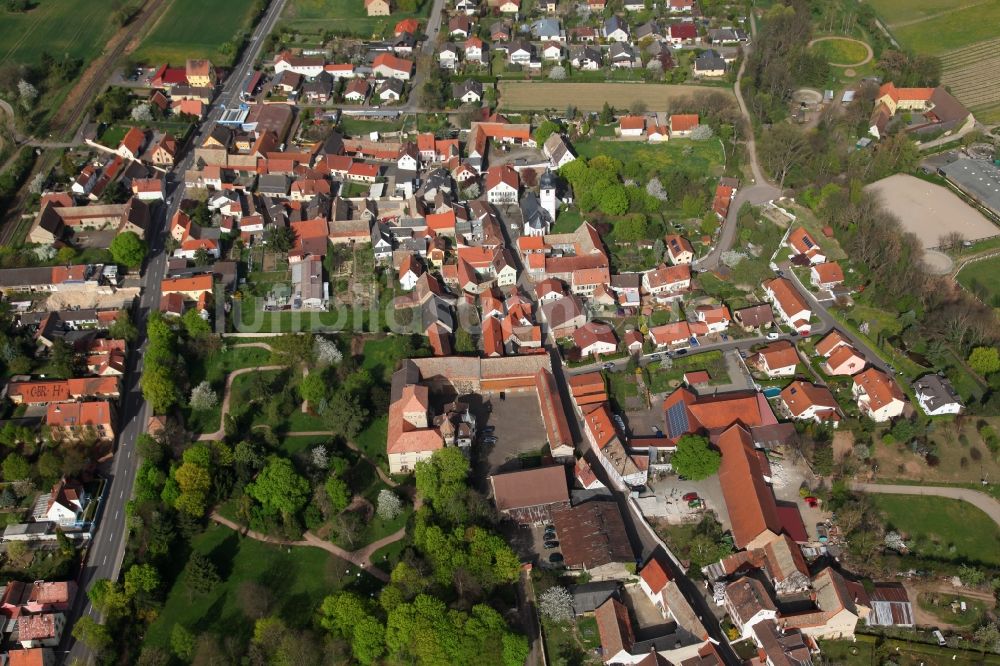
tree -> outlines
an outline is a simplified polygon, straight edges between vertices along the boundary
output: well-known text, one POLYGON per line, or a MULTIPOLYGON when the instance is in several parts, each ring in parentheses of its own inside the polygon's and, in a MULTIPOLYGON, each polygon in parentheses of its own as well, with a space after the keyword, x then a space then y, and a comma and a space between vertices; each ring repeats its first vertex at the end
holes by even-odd
POLYGON ((130 598, 135 598, 139 596, 150 596, 155 594, 158 590, 161 583, 159 573, 155 567, 149 564, 133 564, 126 572, 124 578, 124 592, 130 598))
POLYGON ((984 377, 993 373, 1000 372, 1000 352, 997 347, 984 347, 980 346, 973 349, 969 357, 968 361, 973 370, 984 377))
POLYGON ((114 321, 109 327, 108 332, 110 337, 116 339, 122 339, 129 343, 134 342, 138 334, 137 328, 132 321, 128 311, 123 309, 118 312, 114 321))
MULTIPOLYGON (((630 215, 617 222, 614 227, 614 235, 616 240, 626 242, 635 242, 645 239, 648 234, 648 224, 646 216, 641 214, 630 215)), ((663 257, 662 253, 658 256, 663 257)))
POLYGON ((335 342, 323 336, 317 335, 314 341, 313 348, 317 363, 321 365, 338 365, 343 361, 343 356, 335 342))
POLYGON ((534 135, 534 140, 538 146, 542 146, 550 136, 554 133, 560 132, 562 128, 559 123, 547 119, 540 124, 536 129, 534 135))
POLYGON ((191 308, 184 313, 180 319, 189 338, 194 339, 200 339, 208 336, 212 333, 210 324, 202 315, 198 308, 191 308))
POLYGON ((177 623, 171 628, 170 643, 171 651, 179 658, 184 661, 190 661, 194 653, 197 641, 196 635, 181 624, 177 623))
POLYGON ((628 211, 629 202, 627 192, 624 186, 620 184, 612 184, 604 189, 601 193, 598 206, 602 212, 608 215, 622 215, 628 211))
POLYGON ((37 88, 27 81, 23 79, 18 82, 18 95, 23 108, 26 110, 30 110, 33 106, 39 94, 37 88))
POLYGON ((466 480, 470 469, 468 459, 458 447, 448 447, 434 452, 429 460, 418 462, 415 469, 416 486, 420 496, 430 503, 436 512, 460 522, 464 520, 466 511, 461 501, 467 493, 466 480))
POLYGON ((104 615, 110 618, 115 618, 124 615, 128 607, 129 597, 118 583, 104 578, 96 581, 87 592, 88 597, 96 609, 104 615))
POLYGON ((29 192, 32 194, 41 194, 47 181, 47 177, 45 173, 39 171, 32 179, 29 184, 29 192))
POLYGON ((709 447, 709 441, 706 437, 695 435, 684 435, 677 441, 677 449, 672 458, 672 466, 678 474, 693 480, 699 480, 704 479, 716 473, 722 460, 719 453, 709 447))
POLYGON ((329 455, 325 445, 317 445, 311 449, 311 461, 312 467, 318 470, 326 470, 329 466, 329 455))
POLYGON ((144 123, 152 121, 153 117, 150 105, 147 103, 141 103, 132 108, 131 115, 132 120, 140 123, 144 123))
POLYGON ((803 132, 790 124, 781 123, 764 132, 760 145, 760 159, 765 167, 778 182, 779 188, 783 188, 784 182, 790 171, 800 165, 809 155, 811 151, 810 146, 803 132))
POLYGON ((31 467, 27 459, 18 453, 11 453, 7 455, 2 464, 2 468, 4 480, 9 482, 22 481, 30 478, 31 472, 31 467))
POLYGON ((368 410, 362 406, 358 398, 343 391, 339 391, 335 399, 331 400, 324 413, 325 421, 335 433, 348 439, 354 439, 366 424, 369 414, 368 410))
POLYGON ((158 363, 147 363, 142 374, 141 383, 144 397, 150 404, 155 414, 164 414, 173 406, 181 401, 181 392, 176 382, 175 375, 172 369, 158 363))
POLYGON ((116 235, 110 246, 110 251, 115 262, 130 268, 136 268, 141 265, 148 251, 148 247, 145 241, 138 236, 135 232, 130 231, 126 231, 116 235))
POLYGON ((553 586, 542 593, 539 599, 539 609, 541 613, 550 619, 557 622, 571 619, 574 615, 573 606, 573 600, 572 596, 566 588, 561 586, 553 586))
POLYGON ((331 509, 334 514, 339 514, 345 510, 350 503, 351 497, 350 489, 345 481, 335 476, 330 476, 327 480, 324 487, 331 504, 331 509))
POLYGON ((612 123, 614 120, 614 109, 605 101, 603 105, 600 113, 599 118, 600 123, 606 125, 612 123))
POLYGON ((217 568, 211 560, 206 556, 200 553, 194 552, 188 560, 186 586, 189 591, 199 593, 205 593, 209 592, 217 586, 221 581, 217 568))
POLYGON ((295 230, 292 227, 277 225, 271 232, 269 240, 270 246, 276 251, 280 253, 286 253, 291 250, 295 243, 297 238, 295 230))
POLYGON ((392 520, 398 516, 402 511, 402 504, 398 496, 389 489, 385 488, 379 492, 377 499, 377 505, 376 512, 379 517, 387 521, 392 520))
POLYGON ((1000 650, 1000 626, 994 622, 989 622, 976 629, 973 635, 973 640, 990 650, 995 651, 1000 650))
POLYGON ((77 354, 73 348, 61 338, 54 341, 49 353, 49 360, 45 368, 45 374, 48 376, 61 379, 67 379, 76 375, 79 363, 77 354))
POLYGON ((186 460, 174 473, 174 478, 180 492, 174 503, 175 508, 191 516, 202 517, 206 509, 208 501, 208 493, 211 488, 211 473, 203 466, 186 460))
POLYGON ((202 381, 192 390, 189 402, 191 408, 198 411, 205 411, 210 410, 218 405, 218 396, 208 381, 202 381))
POLYGON ((302 378, 298 386, 298 390, 303 400, 311 404, 314 409, 329 397, 328 392, 330 385, 324 373, 319 371, 314 371, 302 378))
POLYGON ((110 647, 112 641, 112 637, 107 627, 97 622, 88 616, 84 615, 75 623, 72 633, 73 637, 82 642, 95 653, 100 654, 110 647))
POLYGON ((280 512, 286 520, 297 513, 305 506, 310 494, 308 481, 296 473, 290 460, 274 456, 267 463, 254 482, 248 485, 246 490, 249 495, 260 502, 264 509, 269 512, 280 512))

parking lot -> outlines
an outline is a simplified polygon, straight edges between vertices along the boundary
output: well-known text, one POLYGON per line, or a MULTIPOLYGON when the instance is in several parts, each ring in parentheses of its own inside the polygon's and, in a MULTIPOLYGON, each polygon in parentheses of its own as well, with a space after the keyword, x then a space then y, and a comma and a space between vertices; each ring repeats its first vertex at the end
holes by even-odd
MULTIPOLYGON (((545 549, 545 525, 531 526, 520 526, 508 521, 502 524, 502 528, 505 538, 517 554, 522 562, 530 561, 544 567, 551 567, 555 568, 562 565, 549 563, 549 555, 562 552, 558 547, 545 549)), ((556 532, 555 541, 559 539, 556 532)))
POLYGON ((507 393, 504 401, 495 395, 483 406, 482 413, 477 415, 479 429, 490 426, 495 427, 492 435, 496 437, 496 442, 490 445, 480 444, 479 469, 482 477, 496 473, 514 471, 523 467, 526 459, 537 459, 546 442, 546 436, 537 398, 533 391, 524 393, 507 393))
POLYGON ((658 497, 663 499, 658 505, 666 510, 666 515, 662 517, 668 522, 673 524, 695 522, 706 512, 714 512, 726 531, 731 528, 719 478, 716 474, 702 481, 682 480, 676 475, 668 474, 658 478, 650 477, 648 485, 658 497), (695 493, 704 503, 704 508, 689 508, 689 502, 682 498, 689 493, 695 493))

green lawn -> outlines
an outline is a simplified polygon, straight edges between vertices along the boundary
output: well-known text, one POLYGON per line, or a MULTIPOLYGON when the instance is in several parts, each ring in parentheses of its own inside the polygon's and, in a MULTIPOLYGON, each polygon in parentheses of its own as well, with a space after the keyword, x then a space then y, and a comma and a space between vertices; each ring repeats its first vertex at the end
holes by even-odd
POLYGON ((221 404, 223 400, 227 374, 234 370, 244 368, 256 367, 269 364, 270 351, 259 348, 240 348, 230 347, 225 350, 211 355, 205 360, 188 355, 188 375, 191 386, 195 386, 203 381, 208 381, 216 392, 218 399, 218 404, 214 409, 198 411, 185 407, 185 424, 190 431, 196 433, 214 432, 220 427, 221 413, 221 404))
POLYGON ((661 144, 651 144, 639 141, 602 141, 590 139, 573 144, 580 157, 591 158, 597 155, 606 155, 620 160, 624 163, 638 161, 644 165, 648 173, 681 170, 704 175, 721 175, 724 158, 720 142, 716 139, 704 141, 695 141, 688 139, 677 139, 661 144))
POLYGON ((403 122, 399 120, 390 122, 386 121, 379 121, 363 119, 345 115, 341 117, 339 126, 341 131, 348 136, 358 138, 367 135, 371 132, 376 131, 381 133, 398 131, 403 127, 403 122))
POLYGON ((838 64, 847 65, 861 62, 867 55, 867 51, 861 44, 845 39, 827 39, 812 45, 811 50, 825 57, 827 61, 833 64, 838 64))
POLYGON ((883 639, 879 647, 874 636, 858 635, 856 640, 819 641, 819 646, 824 658, 824 663, 836 664, 840 666, 869 666, 873 664, 892 663, 902 666, 979 666, 1000 664, 1000 655, 948 648, 935 645, 891 639, 883 639))
MULTIPOLYGON (((341 307, 334 311, 322 312, 264 312, 262 304, 263 299, 246 295, 238 304, 238 318, 234 322, 239 331, 252 333, 342 331, 360 332, 372 329, 372 314, 368 309, 341 307)), ((378 326, 383 318, 380 310, 375 311, 375 326, 378 326)))
POLYGON ((232 42, 238 33, 248 33, 259 8, 258 0, 173 0, 172 4, 134 54, 133 58, 152 64, 170 63, 175 66, 183 66, 187 58, 208 58, 217 66, 229 66, 233 62, 238 44, 232 42))
POLYGON ((1000 541, 1000 529, 983 511, 963 501, 934 497, 887 495, 872 494, 872 499, 884 517, 887 527, 908 535, 907 543, 911 550, 920 555, 946 560, 966 560, 994 566, 1000 565, 1000 551, 995 547, 1000 541))
POLYGON ((381 416, 374 421, 355 438, 355 443, 358 447, 369 459, 374 461, 387 471, 388 467, 386 453, 386 445, 388 421, 387 416, 381 416))
POLYGON ((297 628, 311 627, 316 609, 324 597, 349 585, 366 593, 377 589, 377 582, 356 568, 322 550, 314 548, 284 548, 240 537, 237 533, 219 525, 212 525, 192 540, 192 550, 208 556, 216 565, 223 582, 209 593, 189 596, 185 586, 187 571, 183 570, 169 593, 160 615, 150 627, 145 639, 148 644, 169 649, 171 628, 178 623, 196 633, 213 632, 223 637, 236 639, 245 649, 253 631, 253 622, 246 617, 238 601, 239 589, 246 583, 256 583, 265 587, 273 596, 273 613, 297 628))
POLYGON ((552 234, 569 233, 574 232, 584 220, 581 213, 577 210, 566 210, 558 213, 556 221, 551 230, 552 234))
POLYGON ((380 339, 370 338, 365 341, 363 352, 362 368, 370 371, 376 380, 389 381, 398 361, 401 360, 402 348, 406 341, 403 337, 390 335, 380 339))
POLYGON ((557 666, 571 666, 587 664, 601 664, 600 660, 593 654, 592 647, 600 646, 600 641, 597 635, 596 620, 586 617, 576 621, 556 622, 543 618, 542 624, 547 663, 557 666))
POLYGON ((892 24, 926 18, 947 10, 951 10, 966 4, 966 0, 871 0, 871 4, 885 21, 892 24))
POLYGON ((415 12, 399 12, 395 6, 391 16, 383 17, 368 17, 362 0, 291 0, 282 12, 282 26, 303 31, 329 30, 338 33, 344 33, 367 37, 391 36, 391 30, 399 20, 409 17, 425 18, 429 12, 432 3, 428 0, 417 0, 415 12))
POLYGON ((1000 307, 1000 256, 968 264, 958 273, 957 278, 960 284, 973 293, 986 303, 994 307, 1000 307))
POLYGON ((11 63, 37 65, 44 51, 57 58, 67 55, 84 59, 85 63, 97 55, 113 33, 115 28, 108 19, 109 11, 104 3, 81 0, 43 0, 34 4, 35 8, 27 12, 10 12, 5 9, 0 10, 0 64, 11 63))
POLYGON ((673 358, 671 367, 667 369, 661 361, 648 364, 645 368, 647 380, 647 385, 652 393, 660 393, 672 390, 674 384, 682 382, 684 374, 691 371, 704 370, 709 373, 712 385, 728 384, 730 380, 725 359, 721 351, 716 350, 698 354, 687 353, 688 355, 673 358))
MULTIPOLYGON (((988 0, 981 3, 957 3, 965 6, 946 12, 940 12, 944 9, 950 9, 947 5, 939 7, 939 14, 933 18, 897 27, 890 26, 890 30, 903 46, 920 53, 937 55, 997 36, 997 27, 1000 23, 1000 0, 988 0)), ((875 2, 876 8, 881 3, 875 2)))

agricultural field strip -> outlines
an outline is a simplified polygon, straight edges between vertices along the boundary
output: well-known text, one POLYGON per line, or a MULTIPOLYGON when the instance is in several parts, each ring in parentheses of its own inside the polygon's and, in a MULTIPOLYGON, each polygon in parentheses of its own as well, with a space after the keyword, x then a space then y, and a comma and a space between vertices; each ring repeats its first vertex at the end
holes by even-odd
POLYGON ((535 110, 543 108, 564 108, 570 103, 585 111, 600 110, 605 101, 618 107, 626 107, 636 100, 644 101, 652 111, 662 110, 671 101, 692 95, 716 92, 726 95, 732 95, 731 89, 681 85, 622 83, 569 83, 552 82, 540 83, 516 81, 500 81, 499 86, 501 108, 512 110, 535 110))
POLYGON ((1000 38, 980 42, 943 54, 941 58, 943 71, 942 76, 942 83, 948 86, 956 97, 974 111, 990 109, 1000 103, 1000 38))

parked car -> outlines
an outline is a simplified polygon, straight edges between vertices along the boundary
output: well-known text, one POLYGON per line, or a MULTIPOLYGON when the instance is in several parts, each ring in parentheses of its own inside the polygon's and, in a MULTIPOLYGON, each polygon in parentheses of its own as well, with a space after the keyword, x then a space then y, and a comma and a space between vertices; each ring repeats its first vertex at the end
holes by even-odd
POLYGON ((818 507, 819 501, 816 497, 812 496, 805 496, 804 500, 808 506, 813 508, 818 507))
POLYGON ((695 499, 688 502, 688 508, 702 508, 704 505, 703 501, 699 499, 695 499))
POLYGON ((544 541, 544 548, 547 550, 555 549, 559 547, 559 541, 554 540, 544 541))
POLYGON ((480 430, 484 433, 493 433, 495 430, 495 426, 491 425, 486 425, 488 426, 485 426, 480 430))
POLYGON ((553 564, 562 564, 564 560, 563 554, 559 553, 553 553, 548 556, 548 561, 553 564))
POLYGON ((686 349, 680 349, 675 352, 675 354, 679 356, 687 354, 688 350, 686 349))
POLYGON ((683 495, 682 499, 689 502, 693 500, 699 499, 697 492, 690 492, 683 495))
POLYGON ((766 335, 767 340, 778 340, 780 337, 780 333, 776 332, 771 332, 766 335))
POLYGON ((608 371, 612 370, 615 368, 615 364, 612 362, 607 362, 601 365, 602 369, 608 371))
POLYGON ((625 424, 622 418, 619 414, 613 414, 613 420, 615 424, 621 431, 625 431, 625 424))

